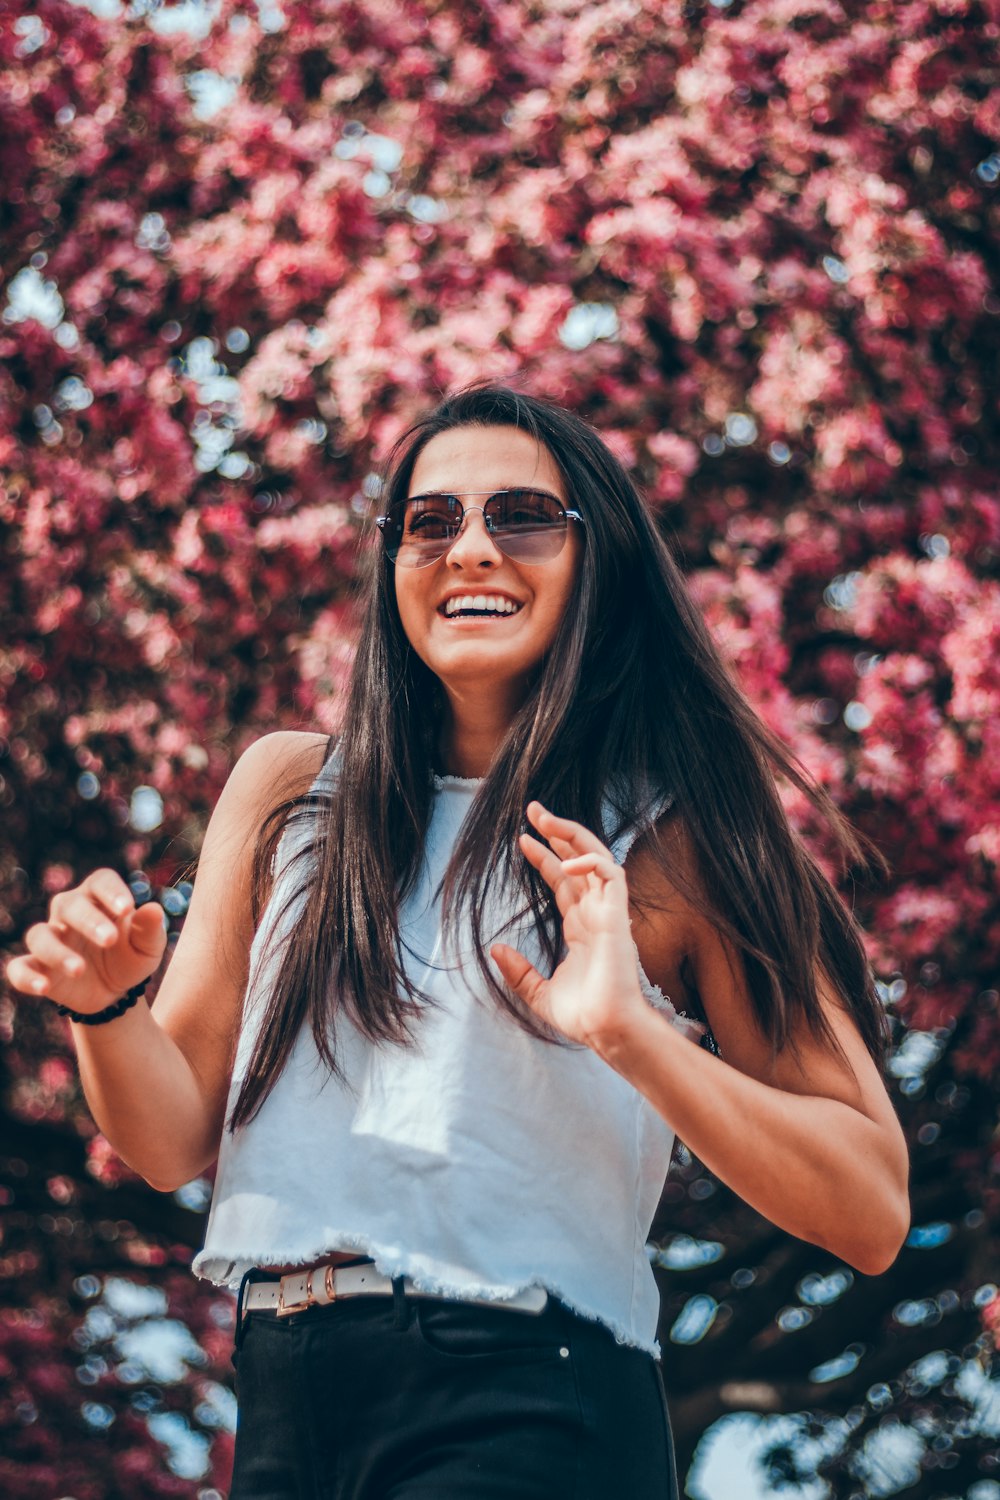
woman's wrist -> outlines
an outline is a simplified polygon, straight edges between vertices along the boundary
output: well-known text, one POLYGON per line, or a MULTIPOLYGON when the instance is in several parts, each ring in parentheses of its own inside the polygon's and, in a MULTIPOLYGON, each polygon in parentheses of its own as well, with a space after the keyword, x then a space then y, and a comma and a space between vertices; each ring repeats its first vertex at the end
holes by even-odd
POLYGON ((69 1007, 55 1002, 57 1013, 75 1023, 90 1026, 103 1024, 115 1019, 136 1004, 145 992, 148 982, 148 978, 134 986, 123 995, 96 1012, 86 1013, 76 1011, 69 1007))
POLYGON ((663 1045, 664 1019, 639 991, 638 1004, 625 1006, 599 1030, 588 1035, 588 1044, 598 1056, 618 1073, 629 1079, 648 1054, 663 1045))

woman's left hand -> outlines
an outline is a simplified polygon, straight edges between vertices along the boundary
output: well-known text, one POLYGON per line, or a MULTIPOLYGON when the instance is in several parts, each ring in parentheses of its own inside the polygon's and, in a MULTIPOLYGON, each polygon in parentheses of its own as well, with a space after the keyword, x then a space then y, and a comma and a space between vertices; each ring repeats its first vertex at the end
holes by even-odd
POLYGON ((646 1006, 638 982, 638 960, 631 933, 626 873, 599 839, 582 824, 555 816, 535 800, 526 808, 529 821, 548 840, 548 845, 526 833, 518 840, 525 856, 552 889, 562 920, 566 953, 550 978, 546 980, 518 951, 506 944, 493 944, 491 954, 508 986, 544 1021, 570 1039, 593 1047, 646 1006))

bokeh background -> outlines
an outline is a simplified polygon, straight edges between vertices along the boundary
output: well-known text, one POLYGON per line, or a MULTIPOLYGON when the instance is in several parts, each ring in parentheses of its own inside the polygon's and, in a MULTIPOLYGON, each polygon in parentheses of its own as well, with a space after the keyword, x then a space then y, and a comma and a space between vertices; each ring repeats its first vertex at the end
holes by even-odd
MULTIPOLYGON (((191 889, 185 877, 228 769, 251 740, 279 726, 336 728, 352 646, 351 586, 378 494, 377 464, 399 429, 451 387, 483 374, 517 380, 593 421, 642 485, 734 670, 763 714, 892 862, 890 883, 843 890, 864 924, 895 1038, 889 1083, 912 1147, 913 1232, 891 1272, 871 1279, 763 1222, 680 1146, 650 1247, 663 1293, 662 1342, 681 1467, 692 1500, 906 1496, 938 1500, 1000 1500, 997 1063, 1000 1056, 1000 496, 996 485, 1000 125, 998 0, 478 0, 217 0, 210 4, 43 0, 0 7, 0 458, 0 937, 13 948, 55 892, 108 864, 163 900, 177 936, 191 889)), ((0 1490, 11 1500, 224 1496, 232 1453, 231 1300, 190 1277, 211 1182, 160 1196, 124 1169, 88 1120, 64 1026, 49 1006, 3 994, 0 1090, 0 1490)), ((823 858, 821 834, 792 795, 788 807, 823 858)))

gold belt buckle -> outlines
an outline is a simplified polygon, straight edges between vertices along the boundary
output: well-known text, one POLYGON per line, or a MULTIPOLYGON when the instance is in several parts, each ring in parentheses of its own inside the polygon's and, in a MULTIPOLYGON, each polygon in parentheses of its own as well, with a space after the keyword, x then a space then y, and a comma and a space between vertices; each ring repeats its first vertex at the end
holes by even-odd
MULTIPOLYGON (((310 1306, 315 1304, 316 1298, 312 1288, 312 1278, 316 1268, 312 1267, 307 1273, 306 1280, 306 1299, 287 1304, 284 1299, 283 1283, 284 1277, 279 1283, 279 1295, 276 1313, 278 1317, 287 1316, 293 1313, 306 1310, 310 1306)), ((328 1288, 332 1290, 328 1275, 327 1282, 328 1288)), ((327 1267, 328 1273, 333 1267, 327 1267)))

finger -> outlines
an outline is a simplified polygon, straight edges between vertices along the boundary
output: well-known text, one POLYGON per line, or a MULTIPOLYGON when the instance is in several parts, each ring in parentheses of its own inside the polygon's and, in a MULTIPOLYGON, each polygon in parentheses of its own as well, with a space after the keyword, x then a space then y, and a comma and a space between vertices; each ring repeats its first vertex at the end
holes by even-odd
POLYGON ((519 844, 528 861, 535 867, 552 890, 561 914, 565 915, 568 907, 582 896, 586 888, 585 881, 575 880, 565 875, 562 861, 545 845, 528 834, 519 836, 519 844))
POLYGON ((554 848, 556 839, 568 846, 566 853, 578 854, 592 852, 610 856, 610 851, 590 830, 574 820, 559 817, 549 811, 537 799, 527 806, 528 819, 554 848))
POLYGON ((151 900, 134 911, 125 920, 125 931, 130 946, 136 951, 159 959, 166 942, 163 907, 157 902, 151 900))
POLYGON ((87 963, 74 948, 60 938, 49 923, 39 923, 28 929, 23 939, 31 957, 48 971, 60 970, 65 974, 78 977, 84 973, 87 963))
POLYGON ((110 870, 99 870, 86 878, 80 885, 65 892, 57 893, 50 902, 49 919, 58 932, 66 925, 67 911, 78 909, 81 898, 100 915, 111 918, 117 923, 135 904, 131 890, 115 872, 110 870))
POLYGON ((497 942, 491 946, 490 953, 504 980, 510 988, 521 1000, 534 1009, 542 999, 546 982, 536 969, 514 947, 497 942))
POLYGON ((613 858, 595 853, 589 853, 564 860, 562 864, 563 871, 570 876, 596 875, 603 881, 616 884, 625 882, 625 872, 613 858))
POLYGON ((524 855, 550 886, 555 887, 562 876, 563 866, 561 859, 548 846, 529 834, 522 834, 519 838, 519 844, 524 855))
POLYGON ((114 870, 103 868, 89 874, 81 885, 89 897, 111 917, 120 918, 136 906, 132 890, 114 870))
POLYGON ((567 876, 578 882, 582 881, 588 893, 606 903, 609 898, 624 911, 627 910, 627 885, 624 871, 612 858, 596 854, 585 854, 563 862, 563 868, 567 876))
POLYGON ((66 894, 58 910, 58 917, 55 924, 61 935, 72 941, 74 936, 103 949, 111 948, 118 940, 120 935, 120 923, 110 920, 104 908, 85 895, 85 887, 81 886, 66 894))
POLYGON ((42 996, 48 993, 50 979, 47 970, 33 957, 19 955, 10 962, 6 969, 6 978, 13 988, 22 993, 42 996))
MULTIPOLYGON (((549 845, 561 861, 565 862, 579 856, 577 845, 561 837, 551 831, 548 837, 549 845)), ((608 858, 614 858, 609 853, 608 858)))

